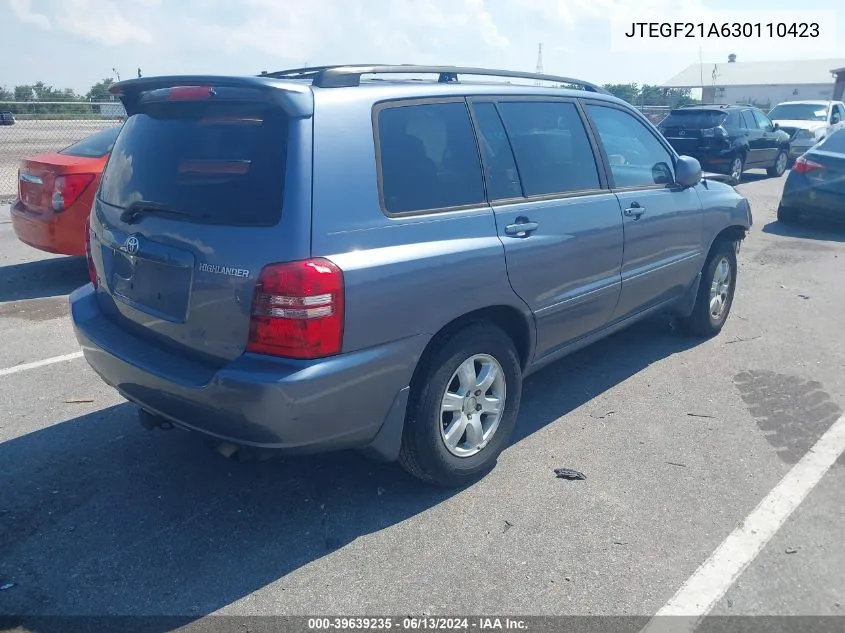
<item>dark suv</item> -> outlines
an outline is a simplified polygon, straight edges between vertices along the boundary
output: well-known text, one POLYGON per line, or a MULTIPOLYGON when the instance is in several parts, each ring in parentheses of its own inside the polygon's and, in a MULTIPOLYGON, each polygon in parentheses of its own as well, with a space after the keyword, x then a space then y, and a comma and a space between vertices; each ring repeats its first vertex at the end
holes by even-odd
POLYGON ((13 125, 15 122, 14 114, 10 111, 0 111, 0 125, 13 125))
POLYGON ((685 107, 673 110, 657 127, 678 153, 692 156, 698 159, 704 169, 729 175, 733 184, 739 184, 744 170, 751 168, 765 168, 770 176, 780 177, 788 166, 790 136, 776 125, 759 109, 751 106, 711 105, 685 107))
POLYGON ((679 155, 637 110, 592 84, 571 79, 457 67, 353 66, 273 72, 260 77, 198 76, 132 79, 115 85, 128 112, 92 206, 87 252, 91 282, 71 295, 73 324, 87 361, 104 380, 141 408, 145 426, 172 425, 201 432, 222 442, 225 455, 242 446, 300 452, 358 448, 380 458, 399 461, 415 476, 445 484, 461 484, 488 470, 508 443, 517 420, 523 376, 655 312, 671 312, 694 336, 715 336, 728 318, 737 280, 736 250, 751 224, 749 203, 732 186, 704 179, 697 160, 679 155), (462 80, 466 74, 577 84, 581 89, 462 80))

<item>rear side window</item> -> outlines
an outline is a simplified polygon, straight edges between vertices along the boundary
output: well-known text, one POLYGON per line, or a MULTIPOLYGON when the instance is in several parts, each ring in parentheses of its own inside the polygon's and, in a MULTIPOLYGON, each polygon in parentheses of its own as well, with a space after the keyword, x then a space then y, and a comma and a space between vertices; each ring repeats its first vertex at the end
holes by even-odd
POLYGON ((479 155, 466 103, 456 102, 392 106, 381 109, 377 116, 380 157, 382 194, 386 211, 390 213, 404 213, 484 204, 485 196, 479 155))
POLYGON ((740 117, 740 113, 734 110, 729 113, 723 125, 728 129, 733 130, 742 128, 740 117))
POLYGON ((479 133, 479 143, 483 155, 488 195, 491 200, 499 200, 523 197, 523 193, 512 149, 504 127, 495 105, 491 103, 478 103, 473 106, 479 133))
POLYGON ((837 130, 825 138, 817 147, 817 149, 832 152, 842 153, 845 154, 845 130, 837 130))
POLYGON ((665 120, 660 123, 661 127, 666 127, 688 129, 708 129, 718 127, 725 119, 725 113, 711 110, 678 110, 670 113, 665 120))
POLYGON ((127 119, 115 144, 102 180, 100 196, 105 203, 124 209, 134 202, 145 202, 164 206, 186 216, 187 221, 238 226, 273 226, 281 218, 287 142, 288 119, 280 108, 257 103, 160 102, 147 104, 142 111, 127 119))
POLYGON ((750 111, 746 110, 740 112, 740 116, 742 123, 742 129, 752 129, 756 128, 756 124, 750 111))
POLYGON ((508 102, 498 104, 513 150, 526 197, 600 189, 600 184, 597 165, 584 125, 574 104, 567 102, 508 102))
POLYGON ((120 131, 120 126, 115 127, 100 131, 93 134, 80 141, 63 149, 58 153, 80 157, 98 158, 104 156, 110 152, 120 131))

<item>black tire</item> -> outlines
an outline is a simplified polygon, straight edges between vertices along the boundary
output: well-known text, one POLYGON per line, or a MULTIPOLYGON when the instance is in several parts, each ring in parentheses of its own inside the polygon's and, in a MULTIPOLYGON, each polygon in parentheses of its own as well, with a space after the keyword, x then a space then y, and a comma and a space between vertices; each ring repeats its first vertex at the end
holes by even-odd
POLYGON ((776 157, 775 164, 766 170, 769 177, 780 177, 785 173, 789 158, 788 152, 785 149, 781 148, 776 157))
POLYGON ((734 186, 740 184, 745 166, 745 158, 741 155, 735 155, 731 161, 728 168, 728 175, 730 178, 730 184, 734 186), (737 160, 739 162, 738 169, 738 176, 735 176, 737 160))
POLYGON ((779 204, 777 211, 777 220, 785 224, 790 224, 794 223, 798 220, 799 212, 797 209, 786 207, 782 204, 779 204))
POLYGON ((703 338, 709 338, 718 334, 721 330, 729 315, 735 293, 737 274, 737 265, 736 252, 733 243, 726 240, 720 240, 714 244, 702 269, 702 276, 692 314, 688 317, 681 320, 681 324, 688 333, 703 338), (729 284, 723 299, 724 306, 719 317, 715 319, 711 312, 711 291, 717 271, 723 259, 730 265, 729 278, 729 284))
POLYGON ((522 388, 522 373, 518 354, 510 337, 498 327, 487 323, 475 323, 454 333, 441 343, 433 353, 426 373, 414 389, 404 430, 399 458, 401 465, 412 475, 427 482, 450 487, 463 486, 481 477, 493 468, 500 453, 508 444, 515 425, 520 404, 522 388), (444 418, 441 403, 457 369, 476 354, 489 355, 496 360, 501 368, 505 383, 505 404, 499 424, 486 445, 473 455, 465 457, 456 456, 449 451, 441 433, 444 418))

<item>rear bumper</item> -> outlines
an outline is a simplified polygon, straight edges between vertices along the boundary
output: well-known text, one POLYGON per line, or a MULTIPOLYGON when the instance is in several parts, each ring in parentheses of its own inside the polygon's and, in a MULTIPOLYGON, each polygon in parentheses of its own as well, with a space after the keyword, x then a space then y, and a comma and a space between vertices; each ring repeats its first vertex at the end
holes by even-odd
POLYGON ((36 213, 31 211, 17 198, 11 206, 11 219, 13 230, 20 241, 34 248, 51 253, 78 256, 85 256, 85 222, 88 212, 87 207, 78 203, 58 214, 50 212, 36 213))
MULTIPOLYGON (((180 426, 237 445, 299 453, 370 447, 388 424, 403 424, 409 382, 417 363, 430 337, 421 335, 372 348, 316 361, 293 361, 246 354, 221 368, 201 364, 140 340, 114 324, 101 313, 93 287, 89 284, 75 291, 70 298, 74 330, 88 363, 102 379, 133 403, 180 426)), ((376 451, 381 457, 394 458, 399 446, 386 447, 381 440, 376 451)))
POLYGON ((785 185, 781 200, 781 204, 785 207, 833 218, 845 219, 845 192, 839 193, 824 190, 817 187, 811 187, 803 175, 791 173, 785 185))
POLYGON ((726 149, 724 150, 717 150, 701 152, 701 151, 687 154, 698 160, 703 169, 712 171, 718 173, 729 173, 730 164, 737 153, 732 149, 726 149))

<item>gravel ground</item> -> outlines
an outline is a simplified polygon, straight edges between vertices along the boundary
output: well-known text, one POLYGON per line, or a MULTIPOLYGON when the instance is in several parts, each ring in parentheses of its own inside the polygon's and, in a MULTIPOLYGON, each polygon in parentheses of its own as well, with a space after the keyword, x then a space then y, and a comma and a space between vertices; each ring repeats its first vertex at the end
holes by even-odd
MULTIPOLYGON (((418 614, 653 615, 841 415, 845 400, 845 338, 841 335, 845 301, 845 228, 815 221, 788 230, 774 220, 783 180, 751 173, 739 188, 751 199, 756 224, 740 255, 739 289, 730 320, 719 337, 703 343, 684 338, 664 319, 653 319, 584 350, 528 379, 516 436, 491 475, 463 491, 436 491, 407 477, 396 465, 375 464, 349 453, 253 464, 227 462, 186 433, 141 430, 132 407, 98 380, 80 358, 0 376, 0 583, 15 583, 0 594, 0 615, 182 615, 208 623, 210 615, 418 614), (586 482, 555 479, 557 466, 586 472, 586 482)), ((845 460, 840 459, 722 598, 713 613, 724 615, 843 615, 845 609, 845 460)), ((0 369, 78 351, 67 314, 67 293, 87 280, 83 261, 45 256, 18 243, 0 212, 0 369)), ((173 628, 158 620, 155 631, 173 628)))

